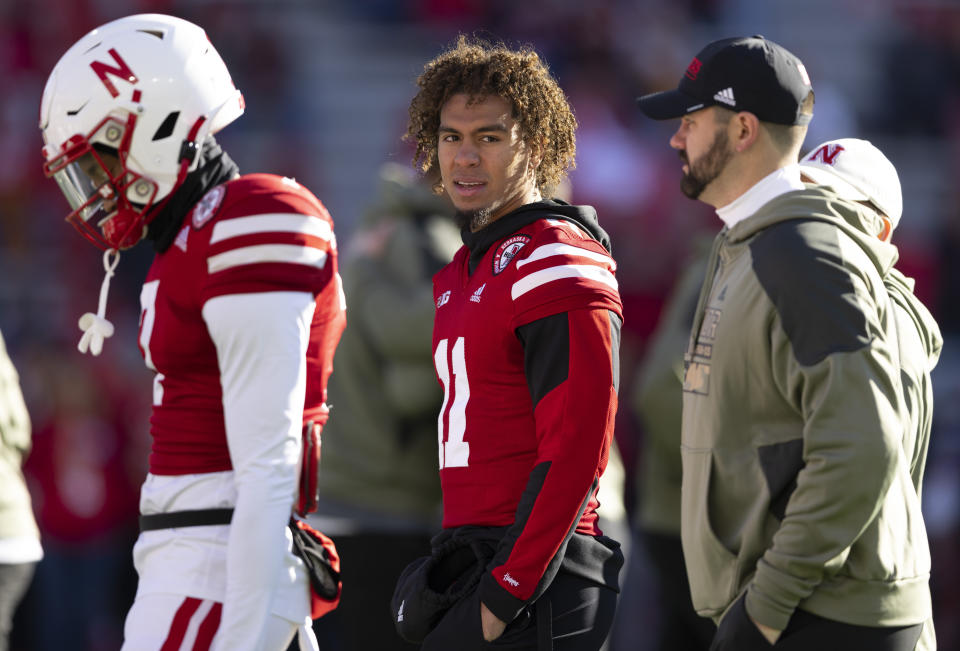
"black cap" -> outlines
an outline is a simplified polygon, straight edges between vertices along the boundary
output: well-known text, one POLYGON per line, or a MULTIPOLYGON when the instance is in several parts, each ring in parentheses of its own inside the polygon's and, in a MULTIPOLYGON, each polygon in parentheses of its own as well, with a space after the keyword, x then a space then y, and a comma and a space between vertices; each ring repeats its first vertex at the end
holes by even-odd
POLYGON ((713 42, 702 49, 690 63, 676 90, 648 94, 637 99, 641 110, 648 117, 658 120, 671 119, 716 104, 735 111, 750 111, 762 121, 788 125, 803 125, 809 123, 812 115, 800 113, 801 105, 811 89, 810 81, 802 62, 786 49, 775 43, 758 36, 730 38, 713 42))

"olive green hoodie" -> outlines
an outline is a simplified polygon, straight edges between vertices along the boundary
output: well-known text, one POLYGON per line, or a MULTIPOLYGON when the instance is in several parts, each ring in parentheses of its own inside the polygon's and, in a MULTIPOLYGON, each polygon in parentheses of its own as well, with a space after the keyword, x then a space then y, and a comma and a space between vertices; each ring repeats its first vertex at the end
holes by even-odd
POLYGON ((930 554, 920 509, 919 480, 926 443, 916 441, 902 395, 897 315, 884 283, 894 277, 897 249, 875 237, 877 215, 863 206, 842 200, 826 187, 809 187, 777 196, 753 215, 718 234, 701 294, 685 362, 682 437, 682 538, 695 609, 717 621, 745 590, 749 615, 767 626, 783 630, 796 608, 838 621, 865 626, 898 626, 922 623, 931 615, 929 586, 930 554))
POLYGON ((895 269, 883 279, 893 302, 900 344, 901 378, 903 393, 910 420, 910 428, 904 432, 903 449, 910 463, 911 473, 919 496, 920 494, 932 426, 933 404, 933 392, 930 373, 938 362, 943 343, 939 328, 932 315, 913 292, 915 282, 895 269))

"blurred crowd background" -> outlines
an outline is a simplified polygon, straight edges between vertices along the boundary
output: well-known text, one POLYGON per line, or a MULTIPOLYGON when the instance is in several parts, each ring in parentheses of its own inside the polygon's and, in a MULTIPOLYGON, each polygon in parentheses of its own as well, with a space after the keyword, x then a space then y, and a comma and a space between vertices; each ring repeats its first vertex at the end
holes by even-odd
MULTIPOLYGON (((535 47, 556 74, 579 119, 577 169, 571 176, 571 201, 594 205, 612 238, 625 309, 621 396, 628 396, 665 302, 701 236, 717 231, 721 224, 709 208, 680 195, 679 159, 666 143, 676 124, 644 120, 634 105, 638 94, 674 87, 691 58, 706 42, 726 36, 760 34, 785 46, 803 59, 816 91, 815 116, 805 145, 840 137, 865 137, 881 148, 899 169, 904 195, 904 217, 895 235, 902 271, 917 280, 916 292, 934 313, 945 335, 944 353, 934 375, 935 422, 922 501, 935 563, 932 584, 940 649, 960 649, 960 423, 960 3, 951 0, 668 0, 396 0, 0 0, 0 326, 21 379, 34 427, 34 448, 25 469, 46 551, 14 624, 13 650, 107 651, 119 648, 122 618, 136 588, 130 551, 136 532, 138 488, 147 467, 150 377, 137 352, 138 295, 152 252, 147 245, 122 254, 106 314, 118 328, 99 359, 77 353, 77 317, 95 308, 103 272, 100 254, 62 221, 68 206, 53 182, 43 178, 37 118, 45 77, 69 44, 100 23, 131 13, 154 11, 175 14, 204 26, 246 98, 247 113, 217 138, 244 171, 290 175, 314 191, 331 211, 342 251, 348 251, 366 213, 377 204, 385 162, 408 166, 412 149, 402 141, 407 107, 423 64, 461 32, 535 47)), ((631 517, 638 502, 637 471, 643 460, 644 429, 624 397, 616 433, 626 472, 623 499, 631 517)), ((638 612, 623 613, 619 649, 644 649, 644 631, 656 626, 656 600, 645 597, 642 549, 635 549, 640 570, 631 574, 638 612)))

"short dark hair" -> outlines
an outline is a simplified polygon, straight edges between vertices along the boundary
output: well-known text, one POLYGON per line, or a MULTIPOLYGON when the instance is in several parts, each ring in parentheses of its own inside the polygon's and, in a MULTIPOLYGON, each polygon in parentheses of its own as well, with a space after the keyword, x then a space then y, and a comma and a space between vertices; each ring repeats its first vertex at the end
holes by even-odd
MULTIPOLYGON (((799 153, 799 149, 802 144, 807 132, 807 125, 785 125, 766 122, 761 122, 761 124, 766 130, 776 145, 785 151, 795 147, 799 153)), ((815 99, 813 91, 811 89, 803 101, 800 108, 800 114, 812 116, 815 99)))
POLYGON ((500 96, 512 104, 514 117, 519 123, 521 138, 525 143, 536 143, 542 146, 542 159, 536 171, 536 186, 545 193, 557 186, 575 165, 575 132, 578 125, 564 93, 537 53, 527 46, 513 51, 502 44, 494 45, 479 39, 469 39, 462 34, 453 46, 426 64, 423 73, 416 79, 419 90, 409 106, 409 121, 405 139, 417 143, 412 163, 433 181, 435 190, 439 188, 439 165, 437 151, 441 107, 455 94, 466 93, 472 103, 490 96, 500 96))

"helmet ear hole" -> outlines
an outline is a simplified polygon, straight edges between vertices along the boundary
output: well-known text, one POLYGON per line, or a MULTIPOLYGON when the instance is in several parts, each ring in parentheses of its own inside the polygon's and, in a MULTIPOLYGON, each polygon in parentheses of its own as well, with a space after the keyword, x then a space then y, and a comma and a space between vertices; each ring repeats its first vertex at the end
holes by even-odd
POLYGON ((140 29, 136 31, 143 33, 151 35, 156 37, 161 40, 165 37, 163 32, 159 30, 144 29, 140 29))
POLYGON ((179 115, 179 111, 175 111, 168 114, 164 120, 160 125, 153 136, 151 141, 156 141, 164 139, 172 135, 179 115))

